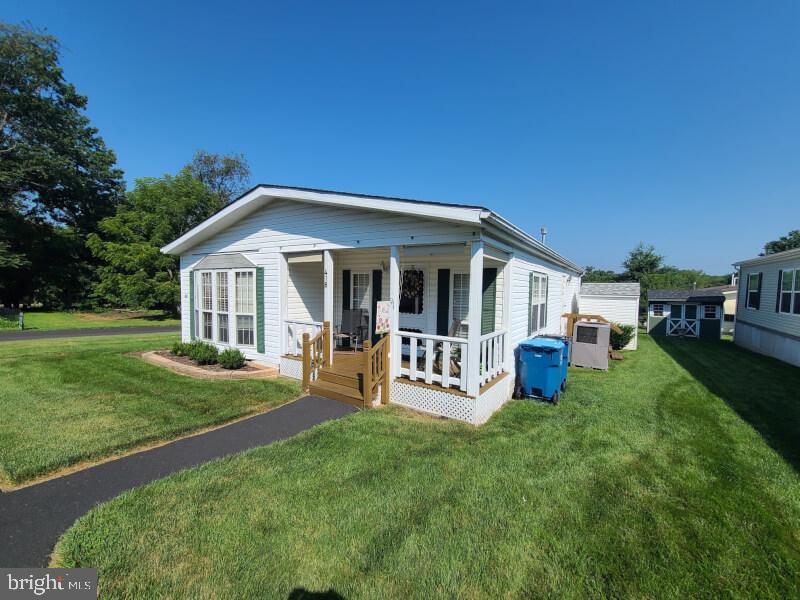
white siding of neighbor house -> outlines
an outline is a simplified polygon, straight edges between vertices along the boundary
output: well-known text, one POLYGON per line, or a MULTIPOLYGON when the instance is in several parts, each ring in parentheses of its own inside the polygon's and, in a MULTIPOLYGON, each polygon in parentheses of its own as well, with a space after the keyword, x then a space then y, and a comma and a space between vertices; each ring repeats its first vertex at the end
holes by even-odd
POLYGON ((322 261, 315 262, 293 263, 288 264, 287 291, 287 319, 292 320, 322 322, 323 318, 324 291, 323 286, 324 279, 322 261))
POLYGON ((634 326, 635 335, 625 349, 630 350, 636 350, 638 345, 638 319, 639 297, 631 296, 597 296, 581 295, 579 303, 581 314, 599 315, 610 321, 621 324, 634 326))
MULTIPOLYGON (((279 252, 286 252, 346 248, 365 248, 395 245, 464 242, 479 238, 479 228, 390 213, 325 206, 293 201, 277 201, 249 215, 231 227, 202 242, 181 258, 182 335, 184 339, 189 340, 189 269, 208 254, 240 252, 257 266, 264 268, 265 330, 265 353, 261 355, 253 351, 246 352, 247 357, 278 366, 281 353, 281 335, 279 289, 279 252)), ((388 261, 388 250, 370 251, 370 264, 384 251, 388 261)), ((341 287, 333 300, 341 302, 341 287)), ((388 270, 383 277, 384 286, 388 286, 388 270)), ((342 271, 335 265, 339 278, 342 271)), ((341 315, 340 306, 334 314, 341 315)))
POLYGON ((779 286, 778 277, 779 270, 800 269, 800 259, 796 259, 742 267, 739 282, 739 294, 736 311, 737 328, 739 322, 747 323, 758 326, 764 327, 777 332, 800 337, 800 315, 781 313, 776 311, 776 300, 779 286), (763 273, 760 306, 758 310, 747 308, 746 303, 746 295, 748 276, 752 273, 759 273, 763 273))

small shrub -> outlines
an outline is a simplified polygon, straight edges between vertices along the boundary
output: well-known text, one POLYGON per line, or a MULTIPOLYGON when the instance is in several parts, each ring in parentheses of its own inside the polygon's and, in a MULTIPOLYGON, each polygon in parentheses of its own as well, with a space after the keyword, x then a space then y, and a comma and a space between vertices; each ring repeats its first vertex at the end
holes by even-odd
POLYGON ((620 350, 626 346, 633 338, 635 333, 635 327, 630 325, 624 325, 617 323, 614 324, 621 330, 621 334, 612 329, 610 333, 610 341, 611 345, 614 350, 620 350))
POLYGON ((221 367, 227 369, 239 369, 243 367, 245 363, 245 358, 241 351, 237 349, 232 348, 222 351, 224 352, 219 353, 218 360, 221 367))
POLYGON ((188 356, 199 365, 209 365, 217 363, 219 353, 216 347, 210 344, 203 342, 195 342, 191 344, 188 356))
POLYGON ((188 343, 180 342, 175 342, 172 347, 170 352, 175 356, 189 356, 192 344, 188 343))

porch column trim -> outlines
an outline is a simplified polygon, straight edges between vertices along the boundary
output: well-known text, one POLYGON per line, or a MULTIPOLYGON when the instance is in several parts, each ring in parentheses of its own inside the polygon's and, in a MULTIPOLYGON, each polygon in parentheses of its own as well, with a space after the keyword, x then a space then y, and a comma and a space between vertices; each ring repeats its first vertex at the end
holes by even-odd
POLYGON ((287 352, 288 340, 288 334, 286 321, 288 317, 288 264, 286 255, 283 253, 279 253, 278 263, 279 271, 278 291, 280 324, 280 348, 279 355, 282 356, 287 352))
POLYGON ((392 337, 390 341, 390 367, 389 380, 391 381, 400 375, 402 349, 400 336, 396 335, 399 330, 400 275, 400 268, 399 247, 393 244, 390 248, 389 273, 389 299, 391 302, 391 319, 390 329, 392 337))
POLYGON ((477 397, 480 386, 480 353, 482 290, 483 280, 483 264, 484 254, 482 241, 473 241, 471 245, 468 317, 468 331, 467 376, 468 380, 467 387, 467 394, 477 397))
MULTIPOLYGON (((334 320, 334 287, 335 277, 333 256, 331 250, 323 250, 323 321, 328 321, 333 328, 334 320)), ((333 336, 331 335, 329 340, 330 348, 330 352, 329 356, 333 357, 333 336)))

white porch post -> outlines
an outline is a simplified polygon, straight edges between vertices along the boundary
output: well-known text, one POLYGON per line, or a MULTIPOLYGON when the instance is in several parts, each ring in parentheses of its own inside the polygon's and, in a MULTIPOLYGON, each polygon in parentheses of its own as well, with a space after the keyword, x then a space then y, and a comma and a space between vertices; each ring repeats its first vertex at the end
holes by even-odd
MULTIPOLYGON (((286 321, 288 317, 288 264, 286 255, 281 252, 278 259, 279 267, 279 288, 278 293, 280 321, 280 355, 287 353, 288 347, 288 334, 286 321)), ((229 294, 229 298, 233 296, 229 294)))
MULTIPOLYGON (((330 250, 323 250, 323 283, 324 287, 323 308, 323 321, 328 321, 331 325, 333 329, 334 317, 334 266, 332 254, 330 250)), ((330 341, 330 356, 333 357, 333 337, 331 334, 330 341)))
POLYGON ((389 299, 391 303, 390 336, 390 368, 389 379, 392 380, 400 375, 402 349, 401 351, 401 338, 397 334, 399 330, 400 275, 399 258, 399 246, 390 246, 389 277, 389 299))
POLYGON ((480 385, 480 349, 482 302, 482 286, 484 249, 482 241, 472 241, 471 246, 468 316, 468 329, 467 376, 468 380, 467 391, 469 395, 477 397, 480 385))
POLYGON ((503 358, 505 369, 508 373, 515 374, 515 366, 514 355, 512 345, 511 308, 512 270, 514 257, 510 255, 503 269, 503 318, 502 329, 506 329, 505 344, 505 354, 503 358))

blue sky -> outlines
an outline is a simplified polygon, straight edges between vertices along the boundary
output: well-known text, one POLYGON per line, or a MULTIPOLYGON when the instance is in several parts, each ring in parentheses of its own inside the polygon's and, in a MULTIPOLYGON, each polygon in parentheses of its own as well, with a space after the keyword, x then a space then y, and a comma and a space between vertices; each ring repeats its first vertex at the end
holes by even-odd
POLYGON ((197 149, 245 153, 256 181, 487 205, 532 233, 547 225, 551 246, 580 264, 616 269, 627 251, 641 240, 655 244, 670 264, 724 274, 732 261, 756 255, 764 243, 800 226, 800 2, 483 2, 101 2, 5 0, 2 19, 45 28, 63 41, 66 76, 90 99, 89 115, 117 156, 128 180, 177 171, 197 149))

